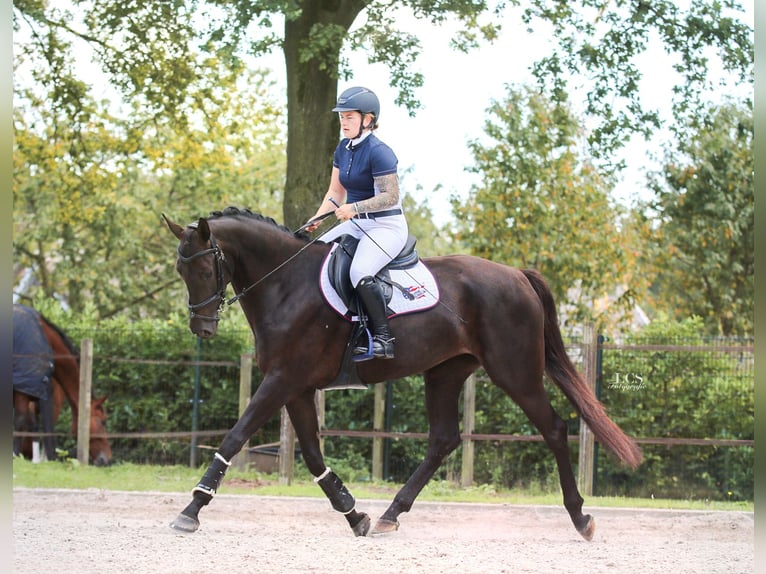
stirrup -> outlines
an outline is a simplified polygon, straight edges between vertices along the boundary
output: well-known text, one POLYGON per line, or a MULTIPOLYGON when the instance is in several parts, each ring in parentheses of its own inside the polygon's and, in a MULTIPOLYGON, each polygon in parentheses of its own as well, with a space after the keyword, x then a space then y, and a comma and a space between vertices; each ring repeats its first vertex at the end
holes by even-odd
POLYGON ((373 349, 373 338, 368 328, 364 328, 364 333, 366 337, 367 346, 357 345, 353 350, 352 360, 355 362, 361 362, 373 359, 374 358, 373 349))

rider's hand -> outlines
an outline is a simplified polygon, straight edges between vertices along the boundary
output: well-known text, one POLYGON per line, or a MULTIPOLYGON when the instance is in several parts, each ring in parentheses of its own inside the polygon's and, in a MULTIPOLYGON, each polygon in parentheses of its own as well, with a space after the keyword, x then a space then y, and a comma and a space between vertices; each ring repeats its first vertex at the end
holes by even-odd
POLYGON ((336 218, 341 221, 345 221, 350 219, 354 217, 357 213, 353 204, 346 203, 337 208, 335 211, 336 218))
MULTIPOLYGON (((304 229, 308 232, 312 232, 316 230, 319 226, 322 220, 318 219, 306 225, 304 229)), ((311 222, 313 218, 309 220, 311 222)))

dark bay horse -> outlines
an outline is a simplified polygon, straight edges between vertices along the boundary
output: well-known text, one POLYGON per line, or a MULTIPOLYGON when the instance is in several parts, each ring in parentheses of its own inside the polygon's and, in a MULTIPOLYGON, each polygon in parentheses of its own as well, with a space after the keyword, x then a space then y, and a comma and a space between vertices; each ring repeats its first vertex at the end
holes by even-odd
MULTIPOLYGON (((409 511, 419 493, 446 457, 460 444, 458 399, 465 379, 482 366, 491 380, 522 408, 556 458, 564 504, 578 532, 590 541, 596 528, 592 516, 582 514, 583 500, 578 491, 570 460, 566 425, 552 407, 543 386, 544 371, 564 393, 598 440, 626 466, 634 468, 643 460, 639 447, 613 422, 568 358, 561 336, 553 297, 542 276, 534 270, 520 270, 476 257, 455 255, 423 259, 438 281, 441 303, 423 312, 391 318, 391 328, 396 339, 396 359, 356 363, 361 382, 371 384, 423 373, 429 429, 427 455, 377 522, 371 534, 396 531, 400 514, 409 511)), ((235 291, 256 339, 257 364, 265 377, 239 420, 222 440, 212 462, 193 492, 191 500, 170 526, 191 533, 199 527, 199 510, 211 501, 231 461, 253 434, 285 405, 296 431, 305 463, 336 510, 344 514, 355 535, 368 535, 371 518, 356 510, 354 498, 337 475, 325 466, 319 443, 317 415, 314 404, 315 391, 327 387, 338 374, 353 325, 327 305, 319 288, 319 271, 331 247, 249 211, 228 208, 184 227, 164 217, 168 227, 178 239, 176 268, 188 288, 191 331, 204 339, 215 335, 228 283, 235 291)))
MULTIPOLYGON (((21 432, 35 432, 40 428, 51 427, 44 432, 51 432, 65 402, 72 408, 72 433, 77 436, 80 379, 79 352, 67 335, 58 327, 34 309, 14 303, 14 373, 13 390, 14 430, 21 432), (26 367, 29 361, 51 365, 41 380, 23 381, 30 372, 38 369, 26 367), (20 335, 27 330, 33 335, 25 343, 20 335), (46 400, 50 410, 46 414, 51 418, 47 424, 42 420, 46 413, 46 400), (47 391, 37 391, 42 385, 47 385, 47 391)), ((107 413, 104 404, 107 397, 91 398, 89 457, 96 466, 104 466, 111 463, 112 453, 106 434, 107 413)), ((14 439, 14 453, 32 459, 32 437, 23 436, 14 439)), ((55 459, 55 450, 49 444, 45 451, 49 460, 55 459)))

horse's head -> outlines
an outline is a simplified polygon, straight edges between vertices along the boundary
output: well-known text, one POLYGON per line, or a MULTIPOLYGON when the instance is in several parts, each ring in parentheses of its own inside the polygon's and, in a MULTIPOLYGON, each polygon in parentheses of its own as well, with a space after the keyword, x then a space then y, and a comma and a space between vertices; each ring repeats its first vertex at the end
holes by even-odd
POLYGON ((91 403, 90 433, 91 437, 89 447, 90 458, 96 466, 106 466, 110 464, 112 459, 112 453, 110 445, 106 435, 106 427, 107 415, 104 403, 107 397, 105 396, 98 399, 93 398, 91 403))
POLYGON ((190 328, 193 333, 202 338, 209 338, 215 335, 219 318, 218 313, 225 300, 225 293, 228 277, 223 254, 211 231, 207 220, 203 218, 185 228, 171 221, 163 213, 163 218, 170 230, 180 241, 177 251, 176 269, 186 284, 189 296, 190 328))

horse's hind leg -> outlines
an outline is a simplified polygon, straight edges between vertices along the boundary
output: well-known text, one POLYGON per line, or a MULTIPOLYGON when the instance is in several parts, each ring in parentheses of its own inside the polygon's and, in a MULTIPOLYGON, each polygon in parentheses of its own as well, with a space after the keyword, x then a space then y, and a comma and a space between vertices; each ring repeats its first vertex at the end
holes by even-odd
MULTIPOLYGON (((32 459, 32 440, 28 436, 24 437, 16 436, 13 439, 13 455, 22 456, 27 459, 32 459)), ((34 429, 34 424, 31 422, 27 413, 16 411, 13 416, 13 428, 20 432, 32 432, 34 429)))
POLYGON ((566 424, 554 410, 545 391, 541 376, 533 375, 528 373, 524 376, 517 376, 513 379, 509 378, 512 369, 507 368, 502 370, 502 375, 486 369, 492 381, 499 386, 520 406, 534 426, 538 429, 555 458, 562 490, 564 505, 573 523, 580 534, 587 540, 592 539, 595 529, 595 524, 591 515, 583 515, 582 511, 583 499, 578 491, 570 460, 570 455, 567 439, 568 430, 566 424), (524 381, 524 384, 515 384, 515 381, 524 381))
MULTIPOLYGON (((20 393, 14 392, 13 400, 14 402, 14 430, 21 432, 28 432, 32 431, 33 424, 29 415, 30 402, 20 393)), ((22 437, 14 436, 13 441, 13 455, 22 456, 31 460, 31 442, 29 437, 22 437)))
POLYGON ((454 361, 436 368, 424 374, 427 412, 429 423, 429 441, 425 458, 395 497, 391 504, 378 521, 372 534, 386 533, 398 529, 398 517, 401 513, 409 511, 416 498, 448 455, 460 444, 459 419, 458 409, 460 392, 466 378, 477 366, 461 360, 462 365, 454 361))
POLYGON ((568 512, 573 523, 580 534, 587 540, 591 540, 595 531, 595 523, 591 515, 583 515, 582 511, 583 499, 578 490, 572 467, 567 439, 568 428, 566 424, 548 402, 547 408, 550 414, 543 415, 543 420, 548 419, 542 426, 538 426, 534 419, 529 418, 540 430, 547 445, 553 453, 557 464, 560 484, 562 489, 564 506, 568 512))
POLYGON ((55 438, 53 435, 54 430, 53 417, 53 400, 51 395, 49 398, 39 401, 40 409, 40 419, 42 428, 45 435, 42 442, 47 460, 54 461, 57 459, 55 438))
POLYGON ((336 511, 343 513, 356 536, 364 536, 368 533, 370 525, 370 519, 368 515, 357 511, 355 507, 355 500, 341 480, 330 468, 326 467, 319 443, 319 432, 316 408, 314 403, 315 391, 311 389, 289 402, 286 406, 300 444, 303 458, 315 481, 323 491, 336 511))

